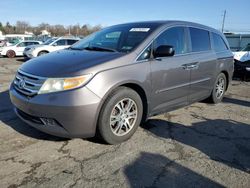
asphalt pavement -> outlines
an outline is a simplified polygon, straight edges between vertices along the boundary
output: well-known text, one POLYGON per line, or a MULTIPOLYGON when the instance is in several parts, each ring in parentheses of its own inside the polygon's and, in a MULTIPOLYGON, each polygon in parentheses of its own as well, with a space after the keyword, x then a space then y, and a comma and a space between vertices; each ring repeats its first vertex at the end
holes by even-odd
POLYGON ((222 103, 215 105, 200 102, 184 108, 153 117, 140 127, 130 140, 122 144, 113 146, 104 144, 96 139, 64 139, 45 134, 23 123, 14 113, 8 95, 8 87, 18 67, 24 62, 23 58, 8 59, 0 57, 0 188, 31 187, 105 187, 213 187, 250 187, 250 82, 233 81, 222 103))

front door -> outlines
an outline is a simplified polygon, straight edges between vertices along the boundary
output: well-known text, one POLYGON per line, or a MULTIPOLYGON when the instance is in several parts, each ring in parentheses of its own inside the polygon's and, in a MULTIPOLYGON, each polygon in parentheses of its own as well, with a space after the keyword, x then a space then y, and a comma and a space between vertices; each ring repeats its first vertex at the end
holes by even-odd
POLYGON ((150 60, 151 70, 151 83, 152 87, 151 102, 151 108, 152 114, 170 110, 174 109, 178 107, 186 105, 188 102, 188 96, 190 84, 190 70, 186 68, 186 64, 190 63, 189 56, 187 55, 188 51, 187 34, 187 28, 183 27, 173 27, 168 29, 158 36, 153 43, 153 51, 158 47, 162 45, 169 45, 173 46, 175 51, 175 55, 170 57, 154 58, 150 60))

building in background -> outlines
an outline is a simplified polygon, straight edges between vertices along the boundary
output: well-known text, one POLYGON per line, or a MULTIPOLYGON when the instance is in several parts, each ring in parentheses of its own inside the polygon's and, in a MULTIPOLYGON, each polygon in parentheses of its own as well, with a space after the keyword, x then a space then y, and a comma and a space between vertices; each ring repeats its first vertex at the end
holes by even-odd
POLYGON ((237 51, 247 46, 250 42, 250 34, 240 34, 228 33, 224 33, 228 41, 230 47, 232 51, 237 51))

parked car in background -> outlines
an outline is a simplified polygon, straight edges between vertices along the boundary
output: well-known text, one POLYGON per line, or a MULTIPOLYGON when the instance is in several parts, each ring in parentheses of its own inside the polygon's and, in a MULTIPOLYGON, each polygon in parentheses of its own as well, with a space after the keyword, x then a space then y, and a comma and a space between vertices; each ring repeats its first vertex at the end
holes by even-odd
POLYGON ((7 40, 0 40, 0 47, 8 46, 7 45, 7 40))
POLYGON ((250 61, 250 42, 246 47, 239 51, 235 52, 233 52, 234 55, 234 59, 240 62, 250 61))
POLYGON ((78 41, 80 40, 77 38, 64 37, 56 38, 55 37, 50 39, 44 43, 38 46, 31 46, 26 48, 23 53, 24 56, 30 58, 30 59, 35 57, 43 55, 54 51, 64 49, 69 47, 78 41))
POLYGON ((23 41, 18 43, 14 45, 7 46, 0 48, 0 55, 10 57, 8 58, 13 58, 17 56, 23 56, 23 52, 25 48, 26 47, 32 45, 37 45, 42 43, 40 41, 36 41, 30 40, 28 41, 23 41))
POLYGON ((234 73, 234 77, 240 78, 244 80, 250 78, 250 42, 246 47, 241 50, 237 52, 233 52, 234 56, 235 64, 234 73))
POLYGON ((46 133, 63 137, 91 137, 99 134, 108 144, 115 144, 125 141, 133 135, 140 123, 149 117, 179 108, 207 98, 214 103, 221 102, 231 80, 234 68, 233 55, 223 34, 217 30, 203 25, 188 22, 176 21, 152 21, 150 22, 140 22, 124 24, 108 27, 85 38, 67 49, 51 53, 28 61, 20 67, 10 87, 10 98, 15 107, 15 112, 26 123, 46 133))

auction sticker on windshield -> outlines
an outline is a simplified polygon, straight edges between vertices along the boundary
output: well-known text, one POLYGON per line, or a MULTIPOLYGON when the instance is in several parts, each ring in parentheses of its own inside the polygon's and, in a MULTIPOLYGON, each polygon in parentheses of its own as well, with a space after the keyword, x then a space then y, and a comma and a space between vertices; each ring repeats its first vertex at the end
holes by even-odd
POLYGON ((147 32, 151 29, 149 28, 132 28, 131 27, 130 32, 147 32))

